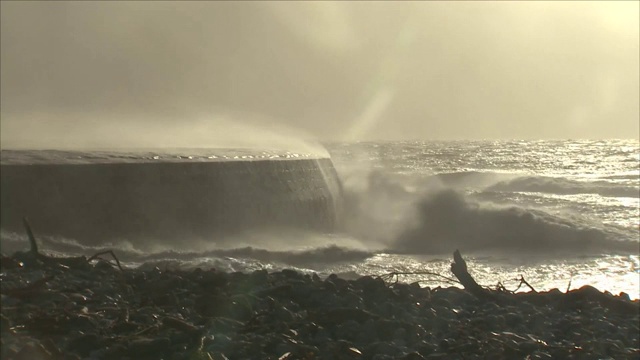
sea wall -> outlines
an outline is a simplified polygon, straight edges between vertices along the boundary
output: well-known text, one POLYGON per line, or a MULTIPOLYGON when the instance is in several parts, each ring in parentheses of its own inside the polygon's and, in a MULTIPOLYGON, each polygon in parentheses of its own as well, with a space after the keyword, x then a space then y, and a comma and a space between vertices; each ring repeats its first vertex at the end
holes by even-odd
POLYGON ((92 244, 116 240, 174 242, 183 239, 223 240, 226 235, 248 230, 270 227, 290 227, 329 232, 335 228, 340 192, 340 183, 330 159, 295 159, 291 160, 268 160, 193 162, 69 164, 1 164, 1 228, 11 231, 23 231, 22 218, 27 216, 38 234, 61 236, 92 244))

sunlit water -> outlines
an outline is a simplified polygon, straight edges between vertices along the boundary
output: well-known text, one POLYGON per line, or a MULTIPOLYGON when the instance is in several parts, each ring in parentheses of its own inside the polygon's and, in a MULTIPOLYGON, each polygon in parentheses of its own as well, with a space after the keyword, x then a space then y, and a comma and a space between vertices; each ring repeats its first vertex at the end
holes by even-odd
MULTIPOLYGON (((494 286, 500 282, 510 290, 517 289, 521 275, 537 290, 576 288, 588 284, 613 293, 627 292, 632 298, 640 298, 640 261, 638 244, 640 229, 640 147, 637 140, 609 140, 605 141, 531 141, 379 142, 326 144, 340 177, 351 209, 346 214, 344 229, 333 234, 254 235, 237 240, 238 247, 232 251, 219 251, 214 245, 181 250, 189 253, 166 252, 169 249, 141 250, 132 245, 115 245, 128 265, 167 268, 215 267, 227 271, 292 268, 324 275, 339 273, 343 276, 378 275, 394 272, 423 274, 399 275, 399 281, 420 281, 423 286, 449 286, 451 254, 458 247, 468 259, 470 271, 482 285, 494 286)), ((109 161, 198 161, 311 157, 315 155, 280 152, 183 150, 176 152, 145 151, 127 154, 96 152, 68 160, 78 154, 57 152, 62 161, 94 162, 109 161)), ((45 239, 43 246, 58 253, 87 255, 95 249, 79 246, 67 239, 45 239)), ((25 243, 24 235, 2 232, 3 250, 18 248, 25 243)), ((3 161, 10 155, 3 150, 3 161)))
MULTIPOLYGON (((544 141, 406 142, 343 144, 332 149, 333 160, 341 173, 354 173, 354 168, 378 170, 392 175, 408 188, 417 187, 438 175, 443 186, 459 189, 481 204, 495 204, 543 211, 584 228, 595 229, 607 235, 607 241, 627 240, 639 242, 640 210, 640 153, 638 140, 608 140, 604 141, 544 141)), ((600 252, 583 254, 578 246, 573 254, 570 247, 548 248, 534 254, 516 247, 492 254, 490 250, 470 261, 470 271, 483 285, 496 285, 499 280, 508 288, 516 289, 521 275, 537 290, 555 288, 564 290, 588 284, 613 293, 625 292, 636 298, 640 296, 640 270, 637 244, 631 251, 607 255, 608 246, 604 246, 600 252)), ((449 276, 450 258, 435 257, 424 254, 417 256, 380 254, 361 263, 344 265, 331 270, 337 271, 376 274, 395 271, 410 272, 432 272, 449 276)), ((442 285, 442 278, 419 275, 402 275, 402 281, 421 281, 430 286, 442 285)))
POLYGON ((85 164, 108 163, 151 163, 174 162, 198 162, 221 161, 259 160, 270 160, 308 158, 312 158, 325 155, 325 151, 320 154, 263 149, 259 151, 251 149, 228 149, 176 148, 170 149, 141 149, 81 151, 75 150, 2 150, 1 157, 3 164, 85 164))

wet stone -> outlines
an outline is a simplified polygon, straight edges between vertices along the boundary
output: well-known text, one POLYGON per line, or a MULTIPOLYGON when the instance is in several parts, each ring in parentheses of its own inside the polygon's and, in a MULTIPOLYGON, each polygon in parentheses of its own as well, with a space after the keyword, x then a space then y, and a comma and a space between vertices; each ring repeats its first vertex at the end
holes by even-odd
POLYGON ((504 320, 507 326, 511 327, 515 327, 523 323, 524 319, 523 318, 520 314, 513 313, 509 313, 504 316, 504 320))
POLYGON ((613 313, 601 305, 587 301, 577 310, 559 308, 553 298, 546 303, 515 302, 506 306, 479 301, 462 289, 454 288, 423 289, 416 284, 400 284, 389 287, 380 278, 368 276, 349 281, 333 275, 323 280, 316 274, 306 275, 290 270, 271 273, 261 270, 247 274, 205 270, 182 271, 98 269, 98 261, 90 272, 73 266, 29 270, 27 266, 2 275, 2 358, 14 358, 23 353, 44 358, 113 359, 121 358, 166 359, 254 359, 287 357, 293 359, 374 359, 404 359, 561 358, 633 358, 637 353, 639 315, 621 316, 613 313), (54 278, 45 285, 47 297, 16 298, 5 294, 4 289, 22 287, 53 274, 54 278))
POLYGON ((383 355, 391 356, 395 356, 401 353, 401 348, 391 343, 383 341, 378 341, 380 342, 375 342, 370 344, 365 347, 364 353, 366 356, 370 356, 378 354, 383 355))
POLYGON ((16 358, 21 359, 47 359, 52 357, 52 354, 48 351, 39 343, 33 342, 29 342, 23 346, 21 350, 16 353, 16 358))
POLYGON ((11 320, 3 315, 2 315, 0 319, 0 331, 3 333, 9 331, 9 329, 11 326, 11 320))
POLYGON ((162 356, 162 354, 168 350, 171 344, 169 338, 157 338, 153 339, 145 338, 142 338, 131 341, 127 348, 126 352, 130 354, 145 355, 157 355, 162 356))
POLYGON ((287 278, 292 279, 298 279, 302 277, 299 273, 293 270, 289 269, 283 269, 281 272, 282 275, 287 278))
POLYGON ((104 340, 96 334, 87 334, 85 335, 81 335, 71 340, 67 345, 67 351, 76 353, 82 356, 88 356, 97 349, 101 348, 104 343, 104 340))
POLYGON ((417 352, 411 352, 400 358, 400 359, 405 360, 422 360, 426 358, 421 354, 417 352))

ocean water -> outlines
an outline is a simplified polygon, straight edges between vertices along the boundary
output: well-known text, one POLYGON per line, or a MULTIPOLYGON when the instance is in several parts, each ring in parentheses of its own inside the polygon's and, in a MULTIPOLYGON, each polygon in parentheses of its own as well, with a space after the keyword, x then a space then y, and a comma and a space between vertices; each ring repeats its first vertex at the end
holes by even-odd
MULTIPOLYGON (((214 239, 205 243, 176 239, 176 247, 141 248, 133 241, 89 246, 76 239, 40 236, 41 247, 49 253, 67 255, 90 255, 102 248, 113 249, 128 266, 165 269, 211 267, 227 271, 275 270, 289 268, 326 275, 336 273, 346 277, 400 273, 399 280, 433 287, 454 285, 447 280, 453 251, 459 249, 468 260, 470 271, 482 285, 493 286, 500 283, 513 291, 522 275, 536 290, 576 288, 588 284, 615 294, 626 292, 633 298, 640 298, 640 144, 638 140, 546 141, 364 142, 324 144, 342 181, 343 208, 340 213, 340 228, 330 233, 318 233, 304 230, 250 231, 226 240, 224 248, 214 239)), ((183 149, 179 151, 159 151, 143 150, 127 152, 96 151, 83 153, 59 151, 20 153, 2 150, 3 162, 21 163, 54 162, 64 163, 259 160, 311 158, 319 154, 248 150, 183 149)), ((27 244, 25 235, 2 230, 0 237, 4 253, 24 248, 27 244)))
MULTIPOLYGON (((381 253, 358 264, 343 265, 338 271, 376 274, 393 271, 414 272, 426 271, 447 275, 453 248, 471 257, 470 270, 482 285, 495 285, 499 280, 512 290, 518 286, 520 274, 537 289, 577 287, 588 284, 613 293, 625 292, 636 298, 640 295, 639 243, 640 239, 640 150, 638 140, 564 141, 503 141, 403 142, 342 144, 330 148, 334 163, 342 177, 347 193, 354 191, 359 201, 361 223, 350 230, 360 238, 379 239, 396 253, 381 253)), ((400 276, 405 281, 424 281, 424 275, 400 276)), ((437 286, 442 280, 433 277, 430 286, 437 286)))

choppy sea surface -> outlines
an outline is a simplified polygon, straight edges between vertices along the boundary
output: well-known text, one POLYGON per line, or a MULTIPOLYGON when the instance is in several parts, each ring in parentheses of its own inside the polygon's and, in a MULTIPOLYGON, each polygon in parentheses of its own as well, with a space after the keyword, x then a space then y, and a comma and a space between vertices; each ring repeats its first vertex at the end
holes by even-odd
MULTIPOLYGON (((452 252, 458 248, 468 260, 470 271, 482 285, 493 286, 500 282, 508 289, 515 289, 522 275, 536 290, 576 288, 588 284, 615 294, 626 292, 633 298, 640 298, 640 143, 636 140, 546 141, 365 142, 325 144, 343 184, 344 208, 341 229, 329 235, 301 231, 257 232, 238 236, 233 247, 217 248, 214 240, 209 244, 189 244, 178 238, 176 248, 140 249, 133 243, 104 244, 116 251, 128 266, 157 267, 162 269, 212 267, 227 271, 289 268, 326 275, 336 273, 348 277, 397 272, 401 281, 420 281, 423 286, 455 286, 439 275, 450 277, 449 267, 452 252)), ((267 151, 183 150, 179 152, 155 152, 151 151, 121 152, 33 152, 28 160, 6 150, 2 151, 3 163, 50 161, 52 157, 61 162, 261 160, 266 159, 310 158, 319 154, 267 151)), ((42 246, 47 252, 70 255, 89 255, 98 249, 81 245, 73 239, 44 238, 42 246)), ((3 253, 15 250, 27 243, 24 235, 2 231, 3 253)))

